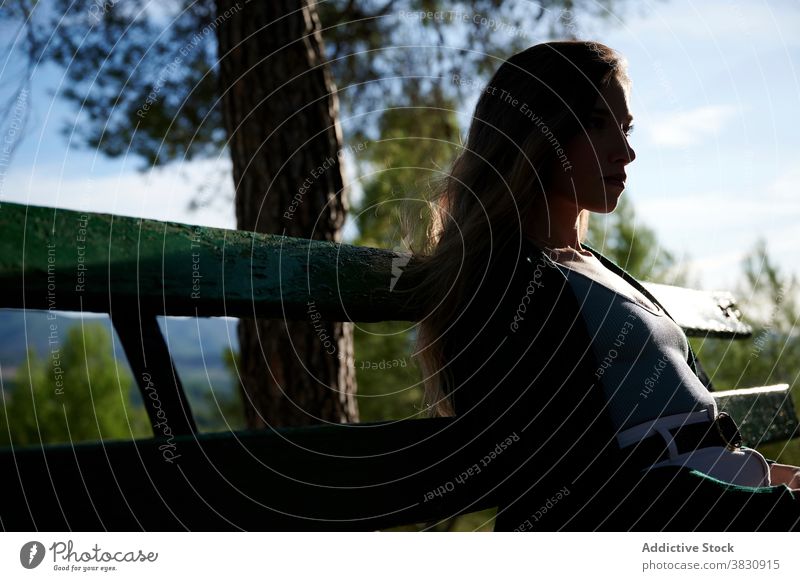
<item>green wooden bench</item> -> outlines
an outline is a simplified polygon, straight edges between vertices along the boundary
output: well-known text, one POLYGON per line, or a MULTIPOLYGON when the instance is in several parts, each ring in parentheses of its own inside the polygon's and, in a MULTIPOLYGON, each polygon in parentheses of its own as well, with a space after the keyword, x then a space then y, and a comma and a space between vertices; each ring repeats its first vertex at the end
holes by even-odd
MULTIPOLYGON (((403 258, 390 251, 294 238, 6 203, 0 207, 0 308, 72 311, 108 313, 123 345, 157 436, 149 439, 0 449, 0 471, 3 481, 0 520, 3 530, 371 530, 443 519, 496 506, 493 490, 466 485, 434 494, 474 463, 475 453, 487 453, 479 440, 465 438, 460 422, 444 418, 199 434, 156 317, 166 315, 265 317, 305 320, 310 297, 326 319, 365 322, 388 320, 414 321, 417 313, 391 289, 393 259, 403 258), (172 437, 164 436, 165 417, 172 437)), ((799 425, 786 384, 774 386, 714 393, 717 402, 740 422, 747 445, 796 437, 799 425)), ((653 284, 649 286, 690 336, 740 337, 749 335, 729 294, 700 292, 653 284)))

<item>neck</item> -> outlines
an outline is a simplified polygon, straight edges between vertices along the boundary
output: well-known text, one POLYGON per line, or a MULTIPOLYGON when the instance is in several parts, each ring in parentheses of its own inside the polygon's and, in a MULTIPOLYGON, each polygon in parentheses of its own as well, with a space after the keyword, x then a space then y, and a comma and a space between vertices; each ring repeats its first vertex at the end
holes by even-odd
POLYGON ((581 251, 580 240, 580 217, 581 209, 561 196, 539 196, 531 208, 524 225, 524 234, 533 241, 549 248, 555 248, 570 247, 581 251))

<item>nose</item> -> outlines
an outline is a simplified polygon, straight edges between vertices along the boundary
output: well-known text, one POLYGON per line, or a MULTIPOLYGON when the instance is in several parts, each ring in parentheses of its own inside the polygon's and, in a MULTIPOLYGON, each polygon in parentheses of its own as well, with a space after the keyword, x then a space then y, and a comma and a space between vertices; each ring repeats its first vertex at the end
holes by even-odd
POLYGON ((610 156, 610 163, 622 163, 626 165, 634 161, 636 157, 636 154, 634 150, 631 146, 627 138, 623 135, 621 140, 610 156))

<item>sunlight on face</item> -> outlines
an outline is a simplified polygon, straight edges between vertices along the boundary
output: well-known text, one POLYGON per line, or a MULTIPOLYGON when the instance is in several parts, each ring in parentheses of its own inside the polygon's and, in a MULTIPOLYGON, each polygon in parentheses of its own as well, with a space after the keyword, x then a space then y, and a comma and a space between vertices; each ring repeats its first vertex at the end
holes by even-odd
POLYGON ((635 153, 628 142, 628 137, 632 128, 632 117, 629 110, 628 89, 615 78, 599 94, 588 122, 570 142, 565 149, 571 168, 565 171, 561 165, 554 165, 547 195, 565 197, 577 206, 579 210, 585 209, 593 212, 608 213, 614 210, 625 185, 625 167, 635 159, 635 153))

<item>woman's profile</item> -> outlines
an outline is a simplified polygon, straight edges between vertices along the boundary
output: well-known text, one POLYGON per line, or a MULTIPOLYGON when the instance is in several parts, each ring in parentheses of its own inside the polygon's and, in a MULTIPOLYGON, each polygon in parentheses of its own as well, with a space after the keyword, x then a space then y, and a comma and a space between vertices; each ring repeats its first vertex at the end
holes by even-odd
POLYGON ((479 432, 487 446, 499 443, 483 471, 497 476, 498 511, 494 530, 800 530, 800 469, 767 460, 755 450, 741 446, 734 422, 718 409, 684 333, 658 301, 635 278, 585 242, 589 213, 612 213, 625 187, 627 166, 637 157, 628 140, 633 120, 629 105, 630 82, 621 55, 596 42, 565 41, 538 44, 505 60, 481 92, 463 149, 442 182, 415 292, 423 307, 417 345, 426 383, 426 400, 433 416, 455 416, 479 432))

